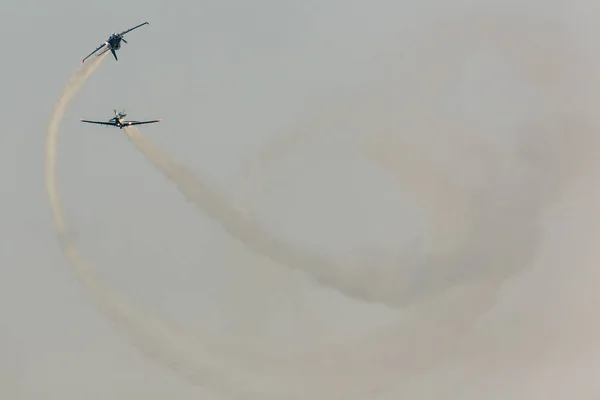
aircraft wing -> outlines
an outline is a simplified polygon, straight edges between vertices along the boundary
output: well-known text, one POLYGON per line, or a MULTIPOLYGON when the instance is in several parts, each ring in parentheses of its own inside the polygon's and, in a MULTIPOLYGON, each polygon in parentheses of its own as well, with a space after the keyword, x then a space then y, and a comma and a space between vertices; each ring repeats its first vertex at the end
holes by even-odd
POLYGON ((87 58, 88 58, 99 50, 107 45, 106 41, 105 43, 98 47, 92 52, 82 60, 82 63, 84 63, 87 58))
POLYGON ((130 126, 146 124, 161 122, 162 119, 157 119, 159 120, 143 121, 124 121, 123 124, 125 126, 130 126))
POLYGON ((148 25, 149 23, 150 22, 145 22, 141 24, 140 24, 125 31, 121 32, 120 36, 121 35, 122 36, 144 25, 148 25))
POLYGON ((116 126, 118 125, 114 122, 98 121, 93 121, 81 119, 81 122, 85 122, 88 123, 104 125, 112 126, 116 126))

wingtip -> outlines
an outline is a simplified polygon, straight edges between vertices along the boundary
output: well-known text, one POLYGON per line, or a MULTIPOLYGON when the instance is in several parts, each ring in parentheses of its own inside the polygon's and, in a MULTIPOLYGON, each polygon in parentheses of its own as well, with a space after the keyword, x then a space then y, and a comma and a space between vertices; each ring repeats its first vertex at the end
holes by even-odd
POLYGON ((149 25, 149 23, 150 22, 146 21, 146 24, 149 25))

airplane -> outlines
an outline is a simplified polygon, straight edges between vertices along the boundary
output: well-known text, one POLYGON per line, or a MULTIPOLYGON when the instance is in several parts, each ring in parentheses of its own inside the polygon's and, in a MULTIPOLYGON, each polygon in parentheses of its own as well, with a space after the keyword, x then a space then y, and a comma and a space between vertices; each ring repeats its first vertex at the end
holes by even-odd
POLYGON ((88 58, 101 49, 106 46, 106 49, 97 55, 99 56, 110 50, 117 61, 118 59, 115 51, 121 49, 121 41, 128 43, 123 37, 126 34, 144 25, 149 25, 149 22, 145 22, 134 27, 120 33, 116 33, 111 34, 109 38, 100 46, 82 60, 82 64, 88 58))
POLYGON ((93 121, 89 120, 81 119, 81 122, 96 124, 112 126, 122 129, 126 127, 137 125, 147 124, 161 122, 162 118, 157 120, 143 121, 124 121, 123 118, 128 114, 125 114, 125 110, 119 113, 114 109, 115 116, 109 120, 105 122, 106 121, 93 121))

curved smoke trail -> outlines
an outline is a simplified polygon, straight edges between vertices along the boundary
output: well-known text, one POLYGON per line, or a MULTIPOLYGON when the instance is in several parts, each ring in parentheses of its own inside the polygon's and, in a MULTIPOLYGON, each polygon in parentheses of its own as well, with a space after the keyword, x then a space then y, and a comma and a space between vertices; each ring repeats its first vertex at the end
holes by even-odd
MULTIPOLYGON (((125 128, 132 143, 138 148, 151 164, 177 185, 177 188, 183 196, 200 210, 207 213, 210 217, 221 223, 224 228, 232 235, 254 250, 275 261, 309 272, 324 283, 331 283, 330 271, 340 271, 343 264, 323 256, 302 252, 277 238, 271 234, 257 221, 250 218, 238 209, 232 206, 220 190, 182 164, 176 162, 147 139, 136 130, 131 128, 125 128)), ((388 298, 383 300, 361 290, 352 287, 353 277, 344 276, 346 280, 352 281, 345 285, 337 285, 345 293, 364 300, 376 302, 383 301, 393 306, 400 306, 405 305, 403 298, 388 298)))
MULTIPOLYGON (((363 372, 328 366, 322 367, 266 354, 260 354, 232 344, 205 343, 200 336, 163 317, 141 309, 122 294, 100 279, 69 237, 71 230, 62 211, 58 181, 58 140, 59 128, 68 106, 88 79, 99 66, 104 57, 92 61, 74 74, 67 84, 56 105, 49 122, 46 146, 46 188, 61 251, 69 262, 77 278, 97 306, 123 331, 140 351, 155 362, 172 370, 194 384, 210 388, 235 399, 270 399, 315 397, 319 392, 324 400, 336 395, 349 375, 362 376, 363 372)), ((141 139, 134 131, 127 134, 139 143, 141 139)))
POLYGON ((54 219, 55 227, 61 250, 71 265, 76 276, 87 292, 104 313, 118 326, 125 331, 133 342, 146 356, 186 377, 191 382, 232 395, 236 398, 251 398, 248 394, 255 390, 262 392, 259 382, 252 383, 245 379, 241 379, 235 365, 211 354, 198 338, 187 333, 175 324, 156 317, 139 309, 124 296, 101 281, 70 239, 70 229, 64 216, 61 205, 57 173, 57 142, 60 124, 69 104, 87 80, 100 65, 105 56, 100 56, 75 72, 67 84, 56 105, 49 122, 46 149, 46 188, 54 219), (252 388, 256 383, 260 389, 252 388))
MULTIPOLYGON (((418 276, 404 285, 403 301, 394 300, 392 304, 409 304, 424 296, 426 300, 443 290, 472 285, 476 289, 467 297, 445 305, 440 301, 418 306, 413 323, 405 323, 391 332, 383 332, 379 342, 369 339, 358 352, 365 361, 377 361, 384 365, 369 365, 370 371, 384 370, 393 375, 402 367, 415 368, 415 361, 424 360, 430 365, 439 358, 438 342, 444 339, 450 325, 457 325, 455 332, 460 332, 473 321, 474 317, 489 307, 489 300, 501 281, 530 263, 536 249, 540 208, 559 195, 567 180, 575 173, 577 157, 586 158, 595 147, 586 132, 571 123, 569 112, 563 112, 563 104, 551 104, 542 116, 557 124, 551 128, 532 120, 533 129, 523 132, 523 140, 511 162, 518 164, 514 169, 506 168, 499 156, 479 159, 492 185, 471 189, 468 198, 474 204, 465 235, 450 247, 450 255, 434 255, 423 264, 413 265, 409 272, 418 276), (448 272, 440 278, 451 282, 431 282, 442 262, 448 272), (463 267, 474 266, 482 256, 487 268, 480 270, 463 267), (463 320, 458 319, 467 303, 473 307, 463 320), (497 247, 487 241, 493 236, 504 247, 497 247), (395 347, 402 339, 406 342, 400 351, 395 347), (507 256, 502 260, 492 260, 491 255, 507 256), (425 276, 419 276, 418 270, 426 270, 425 276), (421 340, 416 347, 412 339, 421 340), (415 287, 419 282, 426 287, 415 287), (407 355, 401 353, 407 350, 412 351, 407 355), (560 114, 552 115, 557 109, 560 114)), ((169 326, 158 321, 156 331, 139 330, 141 326, 153 326, 122 298, 103 287, 84 263, 77 251, 68 241, 66 224, 62 217, 56 184, 56 137, 60 119, 69 100, 61 100, 62 108, 50 130, 48 160, 48 190, 63 251, 72 263, 81 281, 112 318, 138 341, 138 345, 148 353, 154 353, 156 360, 164 364, 168 360, 186 364, 178 367, 181 373, 197 373, 202 358, 185 354, 186 346, 179 346, 179 350, 168 349, 176 335, 169 326)), ((205 185, 189 185, 196 180, 189 170, 168 160, 137 133, 127 132, 145 154, 168 176, 177 182, 185 182, 179 189, 188 197, 200 196, 201 201, 196 202, 235 229, 244 215, 228 204, 218 191, 205 185)), ((338 276, 348 272, 340 269, 326 283, 339 286, 339 278, 356 285, 361 279, 363 287, 351 287, 345 292, 365 297, 365 290, 372 290, 371 299, 399 298, 397 293, 399 278, 385 283, 387 274, 380 273, 376 283, 368 276, 375 271, 364 271, 348 278, 338 276), (381 288, 380 284, 389 284, 389 288, 381 288)), ((406 172, 406 159, 397 157, 404 144, 390 135, 396 146, 382 140, 372 143, 391 171, 406 172)), ((284 246, 275 251, 276 259, 283 260, 292 256, 297 261, 297 251, 268 236, 254 240, 252 247, 271 252, 273 246, 284 246)), ((310 255, 299 255, 303 262, 314 262, 319 267, 342 266, 327 259, 310 255)), ((258 232, 267 235, 254 221, 246 222, 244 236, 258 232)), ((550 90, 548 94, 562 103, 568 103, 568 93, 550 90)), ((543 85, 555 80, 556 76, 542 76, 543 85)), ((449 341, 455 342, 458 334, 452 333, 449 341)), ((349 359, 343 353, 337 360, 349 359)), ((398 173, 400 181, 408 178, 398 173)), ((195 376, 194 381, 207 383, 195 376)), ((232 389, 224 382, 223 389, 232 389)), ((510 26, 512 32, 520 30, 510 26)), ((445 343, 441 349, 448 351, 445 343)))
MULTIPOLYGON (((273 260, 309 273, 318 280, 353 297, 400 307, 420 302, 409 319, 393 329, 370 338, 351 349, 341 345, 339 351, 326 350, 336 359, 368 362, 385 361, 392 369, 413 370, 432 366, 446 355, 474 322, 493 305, 495 294, 505 280, 531 265, 537 253, 541 233, 540 222, 542 213, 559 199, 595 145, 591 128, 567 100, 572 97, 566 84, 564 60, 573 55, 560 37, 552 42, 555 49, 538 48, 536 39, 555 36, 553 26, 543 26, 538 35, 531 35, 531 21, 485 20, 462 20, 455 24, 440 24, 435 39, 444 39, 443 43, 431 41, 415 59, 427 76, 427 82, 409 82, 410 88, 421 96, 403 113, 384 104, 376 97, 365 96, 362 103, 344 109, 337 117, 356 120, 371 132, 385 131, 373 136, 369 144, 380 161, 404 184, 422 189, 416 194, 435 210, 440 220, 448 224, 440 235, 445 251, 435 249, 424 258, 394 260, 385 262, 367 257, 366 262, 349 269, 348 263, 299 251, 277 239, 256 222, 228 203, 223 195, 184 166, 173 161, 139 134, 129 133, 132 141, 153 164, 178 185, 180 192, 202 210, 221 222, 228 231, 254 250, 273 260), (484 37, 517 62, 543 99, 518 132, 513 150, 508 153, 499 151, 480 137, 473 126, 457 124, 434 117, 427 111, 446 83, 461 67, 462 60, 474 44, 484 37), (432 168, 427 161, 416 158, 419 154, 409 137, 402 137, 403 125, 407 125, 406 131, 425 133, 454 150, 453 159, 463 159, 462 171, 475 169, 484 177, 475 184, 462 184, 462 190, 452 190, 461 178, 440 175, 440 166, 432 168), (453 55, 443 54, 443 62, 436 58, 435 50, 451 47, 454 52, 457 42, 462 47, 453 55), (384 113, 394 111, 406 119, 401 125, 384 113), (383 264, 378 270, 366 267, 378 263, 383 264), (545 67, 548 59, 556 60, 550 67, 545 67), (440 196, 440 184, 447 185, 440 196), (543 65, 544 74, 538 74, 543 65)), ((270 157, 281 158, 285 152, 280 148, 307 138, 301 133, 279 141, 279 149, 267 148, 258 159, 262 167, 268 167, 270 157)), ((320 349, 310 353, 318 358, 323 356, 320 349)), ((390 96, 396 87, 392 87, 382 97, 390 96)), ((330 114, 323 116, 324 120, 336 119, 330 114)))
MULTIPOLYGON (((300 250, 278 239, 258 223, 231 205, 217 189, 188 168, 175 162, 140 135, 129 136, 151 163, 177 184, 179 191, 199 208, 221 223, 228 232, 254 250, 277 262, 308 273, 318 281, 349 296, 371 302, 381 302, 393 307, 404 307, 462 285, 493 276, 500 281, 523 269, 535 254, 538 238, 538 215, 558 195, 576 167, 580 151, 586 152, 588 138, 580 132, 569 133, 569 146, 529 157, 537 142, 565 141, 564 133, 548 131, 548 121, 553 121, 558 129, 563 129, 571 122, 554 113, 564 104, 542 104, 538 113, 517 138, 512 165, 506 166, 506 155, 496 151, 470 132, 459 132, 464 142, 459 144, 456 136, 436 137, 437 132, 447 131, 449 127, 430 111, 435 100, 461 67, 464 59, 481 40, 486 39, 504 53, 516 58, 519 64, 543 95, 548 95, 547 88, 555 91, 549 95, 553 102, 565 94, 556 92, 555 86, 561 85, 562 71, 558 61, 542 75, 535 73, 544 59, 548 59, 548 49, 536 49, 531 38, 556 36, 553 25, 541 26, 544 35, 525 35, 532 30, 530 19, 471 18, 440 24, 424 41, 427 45, 418 48, 413 58, 425 80, 413 79, 399 93, 418 93, 418 99, 408 101, 407 110, 402 111, 374 99, 342 111, 341 116, 347 119, 365 118, 363 124, 371 123, 369 133, 387 125, 400 131, 393 132, 386 138, 396 141, 395 145, 379 143, 387 164, 401 162, 406 165, 395 167, 396 172, 403 171, 403 180, 413 179, 413 185, 422 187, 420 199, 436 205, 440 235, 446 242, 447 250, 433 249, 423 257, 399 257, 391 260, 369 259, 359 265, 348 267, 348 262, 300 250), (472 162, 463 168, 478 168, 484 176, 484 182, 453 188, 459 178, 418 177, 405 167, 411 162, 418 172, 423 164, 408 136, 398 139, 404 129, 409 132, 431 137, 468 155, 472 162), (476 149, 485 151, 483 155, 474 152, 473 140, 481 142, 476 149), (450 205, 443 202, 449 196, 454 202, 450 205), (399 115, 407 120, 398 126, 399 115), (365 108, 372 114, 364 118, 365 108), (392 121, 386 112, 394 112, 392 121), (442 50, 452 48, 452 55, 442 50)), ((394 93, 396 86, 387 89, 388 100, 404 105, 394 93)), ((562 51, 560 37, 553 42, 562 51)))
MULTIPOLYGON (((407 82, 399 92, 405 93, 417 85, 420 103, 405 113, 388 106, 402 102, 388 97, 395 87, 374 96, 359 96, 361 103, 324 113, 309 124, 309 128, 278 139, 262 151, 254 164, 243 167, 242 192, 265 193, 261 180, 262 171, 274 168, 274 163, 299 146, 317 138, 317 125, 335 122, 344 126, 353 125, 353 121, 371 135, 357 149, 382 163, 385 169, 393 173, 401 186, 416 190, 417 197, 436 211, 442 221, 449 216, 460 223, 457 239, 444 248, 454 250, 450 254, 446 251, 414 264, 413 274, 416 278, 400 286, 401 290, 436 293, 443 287, 458 289, 455 297, 443 298, 417 305, 411 319, 390 330, 366 339, 357 346, 367 361, 382 361, 395 368, 416 370, 420 364, 431 366, 451 350, 476 320, 493 306, 496 294, 504 280, 532 265, 537 256, 541 230, 540 223, 543 212, 556 203, 571 185, 571 180, 581 173, 598 145, 594 133, 597 122, 588 105, 582 105, 576 89, 569 87, 569 66, 575 61, 578 67, 595 76, 587 61, 572 51, 564 37, 557 37, 553 26, 534 25, 537 31, 531 29, 532 20, 509 23, 504 20, 480 18, 474 23, 470 19, 438 25, 439 41, 434 44, 438 50, 449 49, 454 53, 457 46, 467 47, 484 38, 496 45, 518 65, 542 96, 540 107, 518 132, 518 139, 512 154, 502 153, 478 137, 476 128, 462 122, 425 118, 422 107, 440 95, 440 89, 460 65, 459 55, 443 53, 443 61, 437 58, 431 47, 418 47, 424 57, 415 59, 426 75, 427 82, 407 82), (432 163, 418 157, 419 153, 409 138, 402 136, 402 129, 389 129, 397 122, 390 118, 389 112, 401 113, 410 133, 442 133, 435 140, 458 150, 453 160, 475 160, 461 171, 484 171, 486 184, 481 189, 458 192, 452 190, 452 178, 447 171, 436 171, 432 163), (552 44, 540 47, 539 41, 552 44), (440 191, 440 187, 451 189, 440 191)), ((401 280, 395 280, 381 270, 364 268, 363 283, 376 287, 374 275, 380 273, 380 284, 389 284, 389 290, 398 290, 401 280)), ((544 345, 537 345, 533 358, 542 356, 544 345)), ((341 346, 340 353, 349 352, 348 348, 341 346)), ((490 358, 490 350, 480 348, 490 358)), ((490 359, 477 355, 484 363, 490 359)), ((366 258, 365 267, 374 258, 366 258)), ((445 239, 447 231, 439 235, 445 239)))

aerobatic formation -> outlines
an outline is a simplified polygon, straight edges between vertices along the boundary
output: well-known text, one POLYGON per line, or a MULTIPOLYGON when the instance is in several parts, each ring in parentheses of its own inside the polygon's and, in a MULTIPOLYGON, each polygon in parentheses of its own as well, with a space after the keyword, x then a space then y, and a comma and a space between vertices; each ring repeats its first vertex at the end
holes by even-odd
MULTIPOLYGON (((426 388, 434 399, 450 399, 463 390, 460 382, 486 376, 486 367, 469 372, 470 362, 493 360, 495 368, 515 369, 512 360, 518 358, 525 371, 546 351, 545 342, 528 343, 527 328, 508 329, 500 346, 497 335, 467 337, 467 331, 495 305, 499 288, 513 276, 530 268, 541 244, 541 211, 557 203, 570 178, 581 172, 597 143, 595 137, 583 129, 560 130, 564 115, 551 115, 558 129, 545 132, 545 124, 520 136, 518 160, 508 169, 503 155, 485 141, 477 142, 481 176, 494 183, 484 189, 465 179, 455 191, 454 182, 413 152, 410 143, 371 136, 359 149, 369 158, 378 160, 400 183, 415 192, 419 202, 433 216, 436 250, 421 257, 370 255, 352 262, 296 248, 271 234, 259 221, 249 217, 229 202, 225 195, 187 168, 171 159, 139 133, 134 126, 157 123, 162 120, 126 120, 127 113, 114 111, 114 117, 104 120, 80 119, 85 123, 121 128, 142 154, 173 183, 185 198, 223 226, 227 232, 261 256, 307 274, 318 283, 362 302, 377 302, 391 308, 408 310, 397 324, 353 342, 332 347, 323 344, 302 355, 277 355, 264 348, 209 340, 163 317, 142 309, 98 278, 69 236, 70 228, 61 208, 57 172, 57 138, 61 121, 69 104, 110 51, 115 59, 126 34, 149 23, 145 22, 120 33, 114 33, 83 60, 59 98, 49 124, 46 151, 46 186, 61 250, 87 293, 143 354, 194 383, 232 397, 247 399, 414 398, 426 388), (462 368, 453 382, 432 385, 426 372, 443 374, 443 364, 452 359, 462 368), (547 140, 544 151, 537 151, 539 138, 547 140), (386 392, 397 392, 390 397, 384 397, 386 392)), ((543 62, 549 50, 521 40, 530 25, 530 20, 484 20, 475 18, 439 25, 434 33, 442 39, 439 48, 461 42, 458 52, 441 63, 432 61, 437 47, 415 46, 414 59, 424 59, 421 75, 427 76, 427 83, 410 82, 412 91, 431 97, 450 76, 462 71, 464 57, 482 38, 471 31, 485 26, 486 40, 519 59, 521 69, 532 78, 548 104, 555 96, 562 66, 550 68, 543 62), (523 35, 507 36, 505 26, 523 35)), ((256 175, 281 156, 317 131, 313 128, 277 143, 258 156, 259 163, 246 167, 243 180, 259 192, 256 175)), ((422 120, 421 132, 454 130, 453 145, 471 149, 469 124, 456 121, 447 124, 412 111, 401 118, 422 120)), ((395 126, 385 119, 385 111, 375 95, 355 107, 371 104, 376 111, 355 123, 376 130, 366 122, 381 119, 380 126, 395 126)), ((360 113, 353 107, 341 107, 344 121, 360 113)), ((570 347, 583 349, 590 334, 570 347)), ((322 120, 339 118, 328 109, 322 120)), ((549 329, 547 336, 563 334, 549 329)))
MULTIPOLYGON (((149 21, 135 26, 120 33, 112 33, 107 40, 82 60, 82 63, 91 56, 100 50, 104 48, 104 50, 97 54, 98 58, 108 51, 111 51, 116 61, 119 61, 115 52, 121 48, 121 42, 128 43, 123 36, 132 31, 144 25, 149 25, 149 21)), ((127 115, 124 110, 121 112, 117 112, 115 108, 114 113, 116 116, 106 121, 94 121, 85 119, 81 119, 81 122, 102 125, 117 127, 120 129, 131 126, 161 122, 162 119, 143 121, 125 121, 124 119, 127 115)))

